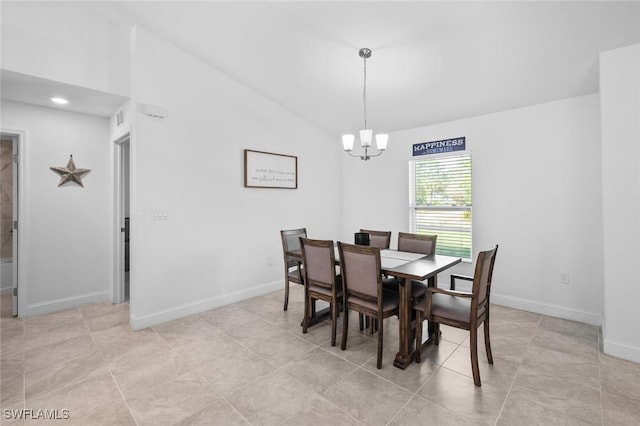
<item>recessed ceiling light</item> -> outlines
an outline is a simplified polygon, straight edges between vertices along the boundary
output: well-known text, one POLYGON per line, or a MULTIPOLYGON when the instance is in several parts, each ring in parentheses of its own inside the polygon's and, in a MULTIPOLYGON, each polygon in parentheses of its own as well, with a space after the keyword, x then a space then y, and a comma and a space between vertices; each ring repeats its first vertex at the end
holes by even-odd
POLYGON ((64 98, 60 97, 51 97, 50 100, 55 103, 61 105, 63 105, 68 104, 68 100, 64 98))

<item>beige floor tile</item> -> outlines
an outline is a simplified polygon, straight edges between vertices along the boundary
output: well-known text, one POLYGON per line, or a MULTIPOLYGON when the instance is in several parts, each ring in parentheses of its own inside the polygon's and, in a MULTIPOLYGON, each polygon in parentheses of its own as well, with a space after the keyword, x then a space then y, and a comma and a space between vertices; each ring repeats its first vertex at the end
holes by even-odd
POLYGON ((521 365, 523 372, 531 371, 551 376, 559 377, 571 383, 598 388, 600 387, 600 368, 598 362, 591 362, 578 359, 574 356, 563 352, 545 348, 535 345, 531 345, 528 353, 521 365))
POLYGON ((24 407, 24 363, 22 357, 18 358, 2 358, 0 361, 0 409, 16 409, 24 407))
POLYGON ((14 318, 6 318, 0 324, 0 357, 3 358, 7 357, 11 358, 20 357, 23 355, 25 346, 25 337, 24 322, 22 319, 14 318))
POLYGON ((30 350, 42 346, 70 339, 82 335, 86 335, 89 331, 77 309, 73 309, 41 316, 27 318, 25 321, 25 350, 30 350))
POLYGON ((192 414, 186 418, 174 424, 177 426, 214 426, 218 425, 223 426, 247 425, 251 424, 239 414, 231 405, 224 401, 219 400, 204 408, 192 414))
MULTIPOLYGON (((104 374, 48 393, 40 395, 34 398, 27 398, 25 406, 34 409, 49 409, 68 410, 69 419, 63 421, 65 425, 131 425, 135 424, 110 374, 104 374)), ((25 422, 26 424, 38 425, 51 423, 60 424, 60 420, 51 421, 34 420, 25 422)))
POLYGON ((101 331, 92 334, 95 340, 105 361, 113 367, 119 366, 149 358, 160 353, 168 353, 171 347, 154 331, 150 329, 145 329, 137 331, 132 331, 126 326, 120 326, 101 331))
POLYGON ((497 418, 508 391, 506 387, 483 383, 481 387, 476 387, 472 378, 442 367, 425 384, 418 392, 419 395, 441 407, 467 418, 472 418, 482 423, 493 423, 497 418))
POLYGON ((469 337, 469 331, 467 330, 457 328, 444 325, 441 325, 441 339, 457 344, 459 344, 469 337))
MULTIPOLYGON (((493 357, 494 364, 488 363, 486 354, 483 349, 478 351, 479 359, 478 363, 480 374, 482 384, 487 383, 500 387, 510 387, 515 377, 518 370, 518 364, 503 358, 496 356, 493 357)), ((472 371, 470 351, 468 347, 461 346, 444 362, 443 366, 473 379, 472 371)))
MULTIPOLYGON (((506 426, 513 425, 565 425, 569 426, 576 425, 602 425, 602 412, 598 397, 595 404, 586 403, 578 406, 571 400, 585 396, 578 393, 565 399, 561 397, 550 397, 540 396, 545 393, 542 389, 534 393, 530 389, 524 390, 519 388, 511 390, 497 424, 506 426)), ((588 399, 593 402, 591 394, 588 399)))
POLYGON ((397 344, 392 344, 385 348, 383 355, 382 368, 377 370, 377 357, 375 356, 361 366, 362 368, 387 380, 413 393, 415 393, 437 370, 439 366, 430 360, 423 360, 420 364, 413 362, 404 370, 397 368, 393 365, 397 351, 397 344))
POLYGON ((346 346, 345 350, 341 350, 341 340, 338 340, 336 346, 332 347, 330 345, 322 346, 325 349, 339 357, 344 359, 357 365, 362 365, 372 358, 377 358, 377 342, 371 336, 364 334, 348 332, 346 346))
POLYGON ((542 347, 570 354, 575 358, 585 362, 598 362, 598 344, 597 339, 594 340, 588 337, 575 336, 539 328, 531 342, 533 344, 542 347))
POLYGON ((377 376, 362 369, 357 369, 335 385, 321 394, 340 407, 351 416, 368 425, 374 425, 387 424, 395 415, 409 400, 413 394, 377 376))
MULTIPOLYGON (((493 356, 497 356, 517 364, 520 364, 527 355, 532 339, 525 337, 509 337, 491 334, 490 337, 490 342, 493 356)), ((486 352, 483 334, 478 335, 478 352, 482 353, 486 352)), ((470 338, 469 337, 460 345, 469 348, 470 342, 470 338)))
POLYGON ((97 304, 89 304, 78 307, 78 310, 84 319, 87 320, 114 313, 122 312, 126 312, 128 317, 129 311, 129 303, 112 304, 114 303, 99 303, 97 304))
POLYGON ((25 356, 25 394, 28 399, 90 378, 105 374, 107 371, 106 364, 92 338, 88 335, 83 335, 60 342, 38 347, 38 349, 27 352, 25 356))
POLYGON ((220 329, 226 332, 239 327, 251 328, 248 326, 261 319, 259 317, 249 312, 234 305, 230 305, 200 313, 200 316, 204 319, 220 329))
POLYGON ((342 359, 320 348, 317 348, 289 362, 281 368, 296 379, 309 386, 315 391, 320 393, 332 386, 338 381, 353 371, 357 366, 342 359))
POLYGON ((237 349, 226 354, 215 358, 211 358, 198 369, 197 373, 203 376, 220 395, 227 397, 239 389, 257 381, 263 377, 273 372, 276 368, 272 365, 247 349, 243 347, 238 347, 237 349))
POLYGON ((589 424, 602 424, 602 409, 599 389, 572 383, 560 376, 543 374, 535 370, 530 370, 523 368, 519 371, 513 386, 510 392, 503 416, 507 420, 513 414, 506 410, 510 407, 516 411, 528 403, 533 405, 535 410, 548 410, 551 419, 571 419, 589 424))
POLYGON ((164 327, 157 331, 160 336, 173 348, 203 340, 214 340, 218 334, 222 333, 222 331, 197 315, 193 321, 178 323, 174 326, 169 328, 164 327))
POLYGON ((138 425, 168 425, 184 421, 194 413, 198 412, 215 403, 224 401, 204 378, 194 373, 188 373, 170 381, 149 389, 133 397, 127 398, 127 402, 138 425))
POLYGON ((236 353, 246 351, 246 348, 230 337, 224 334, 218 334, 215 340, 203 340, 180 346, 175 349, 186 361, 192 368, 197 369, 204 367, 220 358, 232 356, 236 353))
POLYGON ((603 424, 606 426, 619 426, 636 425, 640 423, 640 404, 635 400, 623 398, 604 392, 602 394, 603 416, 603 424))
POLYGON ((551 317, 542 315, 539 327, 542 329, 552 331, 558 333, 587 339, 592 341, 595 343, 598 339, 598 327, 587 324, 564 319, 551 317))
POLYGON ((356 425, 363 424, 350 416, 334 404, 319 395, 315 394, 306 403, 299 412, 297 412, 291 417, 281 424, 285 425, 296 426, 302 425, 309 426, 323 426, 330 425, 334 426, 349 425, 356 425))
POLYGON ((252 424, 271 425, 279 424, 292 417, 309 405, 316 394, 311 388, 294 379, 281 370, 274 370, 273 372, 251 384, 236 391, 225 399, 237 409, 240 414, 252 424))
POLYGON ((600 360, 600 371, 602 383, 602 391, 612 395, 633 400, 640 404, 640 365, 632 362, 605 355, 601 355, 600 360))
POLYGON ((129 326, 130 320, 129 311, 123 309, 121 310, 116 310, 97 316, 86 318, 85 319, 87 326, 92 333, 108 329, 113 327, 124 326, 129 326))
POLYGON ((131 397, 136 394, 143 393, 148 389, 158 386, 175 379, 194 370, 192 369, 176 351, 170 351, 165 353, 121 366, 112 368, 111 372, 115 380, 125 397, 131 397))
POLYGON ((314 345, 295 335, 272 325, 264 321, 255 321, 255 326, 238 328, 227 332, 230 336, 249 349, 275 366, 281 366, 292 360, 301 356, 315 347, 314 345))
POLYGON ((491 321, 494 321, 508 323, 531 323, 536 325, 540 322, 542 315, 525 311, 492 304, 490 309, 491 321))
POLYGON ((427 425, 450 426, 473 426, 481 424, 481 422, 463 417, 445 409, 419 396, 414 396, 409 402, 392 420, 388 425, 391 426, 420 426, 427 425))

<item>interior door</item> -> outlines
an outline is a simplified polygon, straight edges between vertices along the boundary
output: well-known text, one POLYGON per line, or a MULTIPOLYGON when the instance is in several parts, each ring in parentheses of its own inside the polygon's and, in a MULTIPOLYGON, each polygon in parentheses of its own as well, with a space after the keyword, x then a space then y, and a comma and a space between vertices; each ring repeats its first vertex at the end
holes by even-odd
POLYGON ((0 252, 3 282, 2 285, 3 289, 10 289, 12 296, 12 315, 17 316, 17 229, 13 229, 17 216, 17 164, 14 159, 17 159, 17 144, 14 137, 3 134, 1 139, 0 170, 0 197, 2 201, 1 205, 0 232, 0 252), (6 285, 10 282, 11 287, 6 285))
POLYGON ((12 162, 13 167, 12 174, 12 193, 13 197, 12 210, 12 217, 13 221, 11 229, 12 231, 12 275, 13 279, 12 284, 12 316, 18 316, 18 245, 19 241, 18 236, 18 181, 19 168, 18 153, 19 146, 17 137, 14 136, 12 142, 13 151, 12 162))

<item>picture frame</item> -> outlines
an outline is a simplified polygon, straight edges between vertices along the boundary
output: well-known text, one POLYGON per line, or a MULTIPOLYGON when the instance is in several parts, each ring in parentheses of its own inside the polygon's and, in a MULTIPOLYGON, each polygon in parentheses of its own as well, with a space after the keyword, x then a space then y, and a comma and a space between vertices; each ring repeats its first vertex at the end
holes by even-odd
POLYGON ((298 162, 297 156, 245 149, 244 152, 244 187, 251 188, 268 188, 291 189, 297 189, 298 185, 298 162))

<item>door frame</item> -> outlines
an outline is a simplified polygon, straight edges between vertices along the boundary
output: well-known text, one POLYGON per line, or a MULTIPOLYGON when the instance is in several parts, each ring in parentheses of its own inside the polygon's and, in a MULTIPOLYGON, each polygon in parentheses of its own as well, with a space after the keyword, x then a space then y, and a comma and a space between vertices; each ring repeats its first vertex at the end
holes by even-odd
MULTIPOLYGON (((125 196, 123 174, 124 174, 123 161, 124 152, 123 145, 128 144, 129 156, 129 197, 131 197, 131 130, 113 141, 114 145, 114 199, 115 217, 114 236, 114 268, 113 303, 120 303, 124 302, 125 294, 125 266, 124 262, 125 244, 125 235, 124 231, 125 223, 125 207, 124 198, 125 196)), ((131 208, 131 199, 129 199, 129 205, 131 208)))
POLYGON ((18 228, 13 231, 12 287, 17 290, 13 297, 13 316, 24 317, 26 305, 26 292, 27 274, 25 250, 25 241, 28 241, 27 237, 26 214, 26 181, 27 183, 25 161, 27 150, 27 131, 23 129, 19 129, 6 127, 0 128, 0 135, 11 139, 13 143, 13 152, 17 157, 17 162, 14 163, 13 182, 13 220, 18 222, 18 228))

